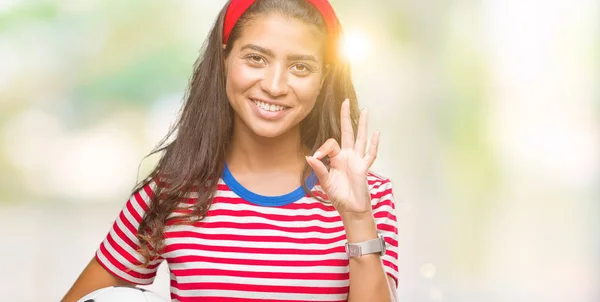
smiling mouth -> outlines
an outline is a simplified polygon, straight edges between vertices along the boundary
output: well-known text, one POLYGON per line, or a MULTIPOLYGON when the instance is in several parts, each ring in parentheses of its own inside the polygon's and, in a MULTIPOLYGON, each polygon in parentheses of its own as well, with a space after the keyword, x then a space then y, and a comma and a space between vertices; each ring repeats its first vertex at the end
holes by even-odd
POLYGON ((266 111, 273 112, 277 112, 282 111, 286 109, 291 108, 289 107, 272 104, 270 104, 257 100, 253 99, 249 99, 253 102, 260 108, 266 111))

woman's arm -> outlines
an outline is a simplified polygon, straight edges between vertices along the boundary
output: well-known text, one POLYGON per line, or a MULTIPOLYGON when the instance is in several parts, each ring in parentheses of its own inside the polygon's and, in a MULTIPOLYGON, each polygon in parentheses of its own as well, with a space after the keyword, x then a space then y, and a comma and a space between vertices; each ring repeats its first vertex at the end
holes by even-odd
MULTIPOLYGON (((396 220, 394 212, 393 197, 390 181, 380 178, 375 181, 380 184, 375 188, 369 188, 369 169, 376 158, 379 140, 379 132, 375 132, 371 138, 371 143, 367 152, 366 148, 367 134, 367 110, 362 110, 359 118, 358 131, 355 139, 350 113, 350 103, 348 99, 343 102, 340 113, 341 127, 341 147, 333 137, 329 139, 311 156, 307 156, 306 160, 312 168, 331 203, 341 216, 349 243, 356 243, 378 238, 377 230, 378 226, 387 233, 386 242, 397 243, 393 237, 397 235, 397 229, 394 225, 396 220), (329 157, 329 170, 321 160, 325 156, 329 157)), ((385 268, 380 255, 369 254, 349 259, 350 280, 349 301, 355 302, 370 301, 376 302, 380 301, 385 302, 392 301, 394 295, 391 291, 385 268)), ((386 265, 388 272, 398 271, 396 265, 389 260, 397 259, 397 251, 386 252, 387 260, 386 265)))
MULTIPOLYGON (((349 302, 360 301, 371 301, 375 302, 382 301, 395 301, 395 294, 393 294, 395 287, 395 281, 385 273, 381 258, 379 254, 370 254, 349 259, 350 285, 348 300, 349 302)), ((356 243, 373 239, 378 237, 375 220, 372 215, 369 217, 355 219, 342 216, 343 223, 346 231, 347 239, 349 243, 356 243)))
POLYGON ((98 263, 95 256, 80 275, 71 288, 60 302, 75 302, 82 297, 91 292, 98 289, 111 286, 133 286, 133 284, 125 281, 114 276, 98 263))

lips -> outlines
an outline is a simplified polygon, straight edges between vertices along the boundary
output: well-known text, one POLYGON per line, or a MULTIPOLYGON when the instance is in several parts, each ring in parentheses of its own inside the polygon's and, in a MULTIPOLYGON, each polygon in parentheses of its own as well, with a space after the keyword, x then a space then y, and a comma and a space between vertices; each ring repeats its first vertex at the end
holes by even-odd
POLYGON ((258 99, 248 98, 248 102, 251 104, 252 110, 256 116, 263 120, 276 121, 281 119, 288 115, 291 111, 291 107, 286 106, 263 101, 258 99))
POLYGON ((249 100, 251 100, 260 108, 266 111, 273 112, 277 112, 282 111, 289 108, 289 107, 281 105, 269 103, 259 100, 250 98, 252 99, 249 100))

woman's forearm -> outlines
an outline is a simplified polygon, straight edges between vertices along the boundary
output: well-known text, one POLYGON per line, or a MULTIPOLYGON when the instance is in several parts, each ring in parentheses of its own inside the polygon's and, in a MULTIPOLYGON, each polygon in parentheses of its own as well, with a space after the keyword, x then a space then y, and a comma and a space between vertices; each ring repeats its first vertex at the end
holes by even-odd
MULTIPOLYGON (((362 256, 350 258, 349 262, 350 280, 350 285, 348 301, 353 302, 369 301, 378 302, 380 301, 385 302, 393 301, 387 277, 379 254, 370 254, 362 256)), ((346 217, 342 216, 348 242, 351 243, 357 243, 377 238, 378 235, 375 220, 371 214, 366 217, 346 217)))

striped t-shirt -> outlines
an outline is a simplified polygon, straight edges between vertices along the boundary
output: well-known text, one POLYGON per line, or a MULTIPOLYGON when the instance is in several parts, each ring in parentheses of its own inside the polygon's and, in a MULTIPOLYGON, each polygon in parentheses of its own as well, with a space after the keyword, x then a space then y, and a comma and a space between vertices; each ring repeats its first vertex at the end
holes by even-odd
MULTIPOLYGON (((140 242, 136 239, 137 229, 148 205, 155 184, 150 184, 131 196, 96 253, 96 258, 101 265, 115 276, 134 284, 147 285, 153 282, 159 264, 166 259, 170 272, 170 288, 172 301, 224 301, 244 302, 287 301, 346 301, 349 289, 349 262, 345 249, 346 235, 340 216, 333 207, 305 194, 302 187, 286 195, 274 197, 254 194, 240 185, 226 168, 219 182, 215 197, 205 219, 192 225, 168 225, 165 230, 165 247, 160 257, 145 268, 139 267, 143 259, 137 251, 140 242)), ((370 191, 373 211, 378 230, 385 238, 387 249, 382 261, 386 273, 397 282, 398 270, 397 264, 398 258, 397 225, 391 184, 388 179, 369 173, 367 178, 370 191)), ((326 195, 317 183, 310 189, 314 194, 326 199, 326 195)))

